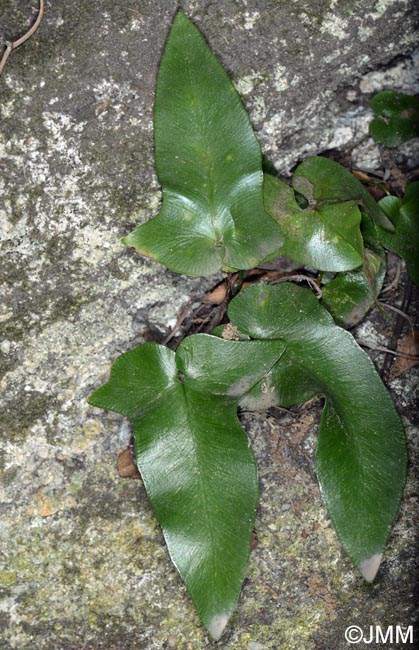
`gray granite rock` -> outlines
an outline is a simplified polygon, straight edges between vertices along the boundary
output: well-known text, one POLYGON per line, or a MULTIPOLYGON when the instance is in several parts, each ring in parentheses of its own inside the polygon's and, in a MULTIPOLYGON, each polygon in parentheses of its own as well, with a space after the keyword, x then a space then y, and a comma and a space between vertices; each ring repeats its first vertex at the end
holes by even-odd
MULTIPOLYGON (((50 0, 40 30, 10 57, 0 84, 0 285, 0 417, 2 462, 0 544, 0 645, 6 649, 192 650, 212 647, 170 562, 141 481, 120 478, 116 468, 117 453, 126 447, 131 433, 124 418, 88 407, 85 397, 106 379, 112 359, 142 341, 146 325, 164 331, 175 323, 180 307, 212 285, 216 278, 198 279, 178 276, 122 246, 120 238, 157 212, 160 195, 153 164, 152 113, 155 77, 164 42, 178 3, 202 30, 242 94, 263 149, 285 175, 304 156, 334 148, 346 149, 367 166, 379 165, 378 152, 366 135, 370 94, 386 87, 414 90, 416 3, 411 0, 298 0, 291 2, 251 0, 115 1, 50 0)), ((413 623, 415 489, 412 480, 378 580, 366 587, 343 555, 320 499, 312 462, 319 408, 314 404, 294 418, 286 414, 278 420, 246 415, 244 422, 259 461, 262 497, 257 523, 258 540, 236 614, 217 647, 227 650, 346 648, 345 627, 413 623)), ((0 38, 10 39, 24 32, 33 2, 3 0, 0 6, 0 38)), ((415 450, 412 415, 415 369, 392 384, 415 450)), ((369 337, 387 324, 370 322, 364 335, 369 337)))

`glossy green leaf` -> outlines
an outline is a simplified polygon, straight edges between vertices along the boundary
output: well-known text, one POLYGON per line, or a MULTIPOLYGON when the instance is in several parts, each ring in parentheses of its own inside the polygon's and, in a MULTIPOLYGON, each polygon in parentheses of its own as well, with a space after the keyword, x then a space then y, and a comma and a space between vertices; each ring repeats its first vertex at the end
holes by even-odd
POLYGON ((307 198, 309 205, 318 207, 328 204, 339 203, 343 201, 353 201, 360 205, 373 219, 378 224, 391 231, 395 230, 392 224, 366 189, 347 169, 334 161, 323 157, 310 157, 301 163, 296 170, 293 177, 293 187, 307 198))
POLYGON ((157 518, 162 528, 171 558, 183 579, 200 617, 214 639, 219 638, 235 606, 247 566, 254 520, 258 499, 257 470, 252 452, 237 419, 237 403, 242 394, 250 389, 282 354, 284 349, 283 342, 274 342, 268 347, 259 342, 231 342, 204 335, 196 335, 185 339, 176 352, 156 344, 144 344, 120 356, 113 364, 109 382, 95 392, 89 399, 90 404, 126 415, 133 425, 137 463, 157 518))
POLYGON ((197 335, 186 338, 175 352, 156 344, 144 344, 123 355, 113 364, 110 381, 91 396, 89 403, 127 415, 133 426, 137 463, 173 560, 205 625, 214 639, 219 639, 235 606, 246 570, 258 495, 256 465, 245 436, 237 420, 237 404, 258 408, 303 402, 317 394, 324 394, 326 401, 321 421, 318 450, 318 475, 323 496, 343 545, 367 581, 373 580, 378 567, 390 527, 397 513, 405 478, 406 450, 402 426, 391 400, 368 358, 348 333, 336 326, 327 311, 320 306, 310 291, 286 283, 272 286, 254 285, 243 291, 230 303, 229 314, 232 323, 251 340, 229 341, 206 335, 197 335))
POLYGON ((407 95, 403 93, 391 91, 383 91, 372 98, 371 103, 371 107, 375 114, 380 116, 373 119, 369 126, 370 135, 378 142, 387 147, 396 147, 412 138, 419 137, 419 97, 407 95))
POLYGON ((243 291, 230 303, 229 314, 231 321, 241 332, 270 345, 273 339, 286 343, 286 351, 272 369, 242 400, 241 404, 251 408, 265 408, 270 405, 287 406, 305 401, 320 393, 326 398, 319 433, 317 455, 317 472, 322 494, 339 537, 349 556, 367 581, 372 581, 378 569, 391 526, 398 511, 406 475, 406 445, 402 424, 389 395, 369 359, 348 332, 336 326, 332 318, 310 291, 287 283, 269 286, 255 285, 243 291))
POLYGON ((359 268, 349 272, 338 273, 334 279, 322 288, 322 304, 332 315, 336 323, 346 328, 350 328, 359 323, 374 304, 382 287, 385 274, 386 265, 384 252, 380 255, 366 248, 364 252, 364 264, 359 268))
POLYGON ((159 215, 139 227, 123 240, 127 245, 134 246, 138 252, 152 257, 174 271, 192 275, 207 275, 216 272, 222 267, 246 269, 254 266, 281 245, 281 237, 275 221, 265 212, 263 204, 263 180, 261 151, 240 98, 226 73, 197 29, 183 13, 179 12, 174 21, 161 62, 157 81, 154 120, 155 154, 157 172, 163 194, 162 206, 159 215))
POLYGON ((384 281, 386 270, 386 255, 377 237, 376 228, 368 215, 363 214, 361 229, 365 245, 364 252, 364 261, 362 266, 355 270, 336 274, 337 275, 322 287, 322 297, 321 304, 329 310, 337 324, 347 328, 351 328, 361 321, 370 308, 376 303, 384 281))
POLYGON ((391 196, 384 197, 380 202, 380 206, 395 226, 395 233, 390 233, 380 228, 377 229, 378 235, 382 244, 389 250, 394 252, 401 256, 405 260, 408 273, 411 280, 419 287, 419 181, 416 181, 407 186, 405 196, 402 198, 391 196))
POLYGON ((280 250, 280 254, 303 264, 324 271, 343 271, 361 266, 363 258, 363 241, 360 229, 361 214, 356 201, 344 201, 336 203, 309 204, 304 210, 298 205, 292 188, 278 178, 265 174, 264 179, 264 193, 265 207, 277 220, 284 238, 284 244, 280 250))

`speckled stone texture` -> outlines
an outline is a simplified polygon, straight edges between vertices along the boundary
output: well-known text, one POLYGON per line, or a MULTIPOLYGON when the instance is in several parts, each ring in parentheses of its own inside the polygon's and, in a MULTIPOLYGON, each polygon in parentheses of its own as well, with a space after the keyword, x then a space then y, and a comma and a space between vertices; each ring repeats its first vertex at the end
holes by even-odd
MULTIPOLYGON (((161 197, 153 166, 152 111, 156 70, 178 2, 158 0, 49 0, 40 30, 10 57, 0 84, 0 283, 0 427, 1 431, 0 614, 0 647, 5 650, 139 650, 212 648, 171 563, 141 482, 118 477, 116 455, 126 447, 131 433, 125 419, 87 406, 86 397, 106 379, 112 359, 142 341, 146 324, 163 332, 173 324, 181 307, 215 281, 178 276, 124 247, 119 240, 137 224, 155 214, 161 197)), ((418 57, 415 53, 415 0, 220 0, 193 0, 178 3, 205 35, 242 94, 265 153, 285 175, 304 156, 336 148, 349 153, 356 164, 372 169, 380 164, 378 149, 367 136, 370 94, 386 87, 414 92, 418 57)), ((414 623, 416 488, 413 478, 417 461, 414 412, 415 368, 390 383, 411 440, 412 478, 377 581, 367 587, 344 556, 320 499, 314 471, 314 451, 319 409, 315 403, 292 417, 243 416, 259 462, 262 494, 256 529, 258 539, 236 613, 217 647, 224 650, 339 650, 349 647, 343 636, 347 625, 409 625, 414 623)), ((36 2, 0 0, 0 44, 23 33, 36 2)), ((362 339, 385 344, 392 325, 378 315, 361 326, 362 339)), ((406 164, 413 164, 412 148, 404 153, 406 164)))

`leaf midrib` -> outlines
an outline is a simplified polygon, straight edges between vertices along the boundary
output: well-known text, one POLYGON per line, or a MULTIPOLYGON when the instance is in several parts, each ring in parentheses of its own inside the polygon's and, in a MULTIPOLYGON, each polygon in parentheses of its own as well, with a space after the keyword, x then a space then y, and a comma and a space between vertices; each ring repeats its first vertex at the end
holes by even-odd
MULTIPOLYGON (((211 549, 217 549, 218 547, 216 543, 216 530, 214 526, 212 526, 209 518, 208 497, 206 493, 207 487, 200 472, 200 468, 198 465, 198 471, 196 474, 200 488, 200 492, 204 506, 205 520, 205 526, 209 540, 211 545, 211 549)), ((195 454, 195 458, 199 458, 199 445, 195 431, 195 429, 190 423, 191 418, 190 415, 193 411, 190 406, 188 396, 188 387, 180 381, 178 380, 182 388, 183 398, 184 400, 188 423, 195 454)), ((210 553, 210 560, 211 570, 215 574, 217 572, 213 562, 214 558, 214 553, 210 553)), ((201 466, 205 467, 205 463, 201 466)))

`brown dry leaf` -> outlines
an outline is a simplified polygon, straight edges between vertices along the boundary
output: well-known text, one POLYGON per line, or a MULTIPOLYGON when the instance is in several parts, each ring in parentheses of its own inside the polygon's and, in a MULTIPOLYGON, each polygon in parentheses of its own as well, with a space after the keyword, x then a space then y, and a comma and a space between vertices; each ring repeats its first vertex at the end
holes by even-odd
POLYGON ((418 356, 417 360, 401 356, 396 358, 391 367, 391 374, 396 377, 400 376, 402 374, 419 363, 419 335, 419 331, 415 329, 403 337, 399 339, 397 346, 397 352, 408 355, 414 355, 418 356))
POLYGON ((351 172, 356 178, 362 182, 373 182, 373 181, 372 177, 365 173, 359 170, 356 170, 352 169, 351 172))
POLYGON ((328 586, 325 584, 321 575, 317 573, 313 573, 305 583, 308 588, 307 592, 309 596, 314 597, 318 597, 323 601, 328 612, 333 612, 337 605, 337 603, 335 599, 330 592, 328 586))
POLYGON ((313 573, 308 579, 305 584, 307 585, 308 589, 308 596, 316 596, 324 591, 324 585, 322 576, 317 573, 313 573))
MULTIPOLYGON (((284 274, 282 271, 274 270, 267 270, 256 268, 250 270, 247 277, 250 279, 244 281, 242 287, 244 289, 249 286, 258 281, 265 282, 269 282, 276 281, 282 278, 284 274)), ((222 282, 206 295, 203 300, 203 302, 220 305, 225 301, 227 292, 227 286, 225 282, 222 282)), ((231 283, 237 282, 239 278, 238 273, 231 276, 231 283)))
POLYGON ((119 454, 117 464, 118 472, 121 477, 126 478, 130 478, 139 479, 140 475, 136 466, 133 460, 130 449, 128 448, 119 454))
POLYGON ((303 529, 301 533, 301 537, 304 539, 314 534, 318 528, 318 524, 317 522, 313 522, 310 529, 309 530, 305 529, 303 529))
POLYGON ((280 270, 274 270, 270 271, 266 271, 265 278, 271 282, 279 280, 283 278, 284 277, 284 273, 280 270))
POLYGON ((32 514, 35 512, 40 516, 44 518, 50 516, 55 512, 50 498, 44 494, 44 488, 42 487, 37 490, 38 491, 34 494, 35 508, 32 513, 27 512, 27 514, 32 514))
POLYGON ((221 283, 204 298, 204 302, 207 302, 215 304, 221 304, 225 300, 227 288, 225 283, 221 283))
POLYGON ((256 277, 264 275, 265 271, 265 270, 257 268, 254 268, 250 270, 247 276, 247 277, 252 278, 256 278, 256 277))
POLYGON ((108 109, 110 105, 112 100, 110 99, 108 99, 98 105, 96 109, 96 115, 108 109))

